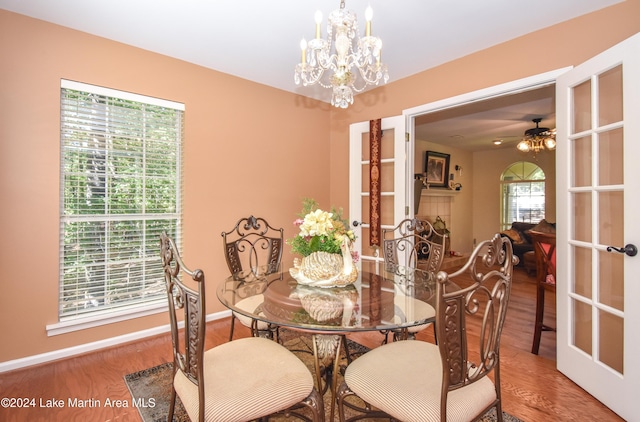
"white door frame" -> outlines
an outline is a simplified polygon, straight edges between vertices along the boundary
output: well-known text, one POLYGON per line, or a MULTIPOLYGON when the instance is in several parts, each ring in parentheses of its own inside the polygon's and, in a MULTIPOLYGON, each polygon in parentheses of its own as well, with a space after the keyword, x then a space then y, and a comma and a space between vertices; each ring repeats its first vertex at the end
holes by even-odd
MULTIPOLYGON (((407 185, 412 184, 414 171, 415 149, 415 118, 421 115, 515 93, 527 91, 556 83, 557 78, 574 68, 570 66, 541 74, 445 99, 408 109, 403 110, 409 135, 407 175, 405 181, 407 185)), ((634 378, 636 374, 633 370, 627 376, 634 379, 630 380, 629 385, 633 385, 624 397, 618 399, 624 401, 629 409, 634 409, 635 402, 630 397, 636 395, 640 386, 640 380, 634 378)), ((560 278, 569 273, 568 262, 562 257, 566 257, 566 247, 559 247, 558 252, 557 273, 560 278)), ((568 206, 566 196, 561 189, 557 189, 556 205, 558 209, 558 215, 563 221, 567 221, 563 214, 568 206)), ((630 298, 625 295, 625 309, 637 305, 631 301, 637 301, 637 297, 630 298)), ((568 227, 560 227, 559 240, 567 240, 566 231, 568 227)), ((600 399, 609 407, 616 398, 606 397, 600 399)), ((582 371, 587 385, 594 380, 588 380, 591 374, 586 371, 582 371)), ((414 209, 413 196, 409 194, 408 199, 410 210, 414 209)), ((563 300, 563 296, 567 294, 561 288, 558 292, 559 300, 563 300)), ((626 277, 627 282, 637 283, 637 277, 626 277)), ((562 332, 565 328, 560 326, 558 336, 559 343, 562 339, 562 332)), ((630 119, 626 124, 635 125, 637 120, 630 119)), ((563 162, 559 157, 556 162, 556 166, 561 166, 563 162)), ((625 359, 637 359, 637 356, 630 356, 625 354, 625 359)), ((625 214, 633 219, 633 214, 627 211, 625 206, 625 214)), ((637 331, 637 326, 629 328, 637 331)), ((627 180, 627 173, 625 169, 625 180, 627 180)), ((630 239, 627 234, 625 229, 625 237, 630 239)), ((633 110, 639 109, 636 104, 633 110)), ((557 171, 558 176, 563 172, 557 171)), ((560 355, 557 364, 561 361, 560 355)), ((560 317, 558 322, 562 323, 560 317)))
MULTIPOLYGON (((567 67, 520 79, 448 98, 426 104, 403 110, 402 114, 405 116, 407 132, 409 133, 407 164, 405 181, 405 185, 413 187, 415 155, 415 120, 418 116, 499 97, 528 91, 554 84, 557 77, 571 69, 573 67, 567 67)), ((414 205, 414 198, 412 194, 407 194, 407 200, 410 211, 410 215, 413 215, 414 205)))
MULTIPOLYGON (((350 124, 349 185, 349 198, 350 222, 358 221, 359 225, 352 228, 356 234, 355 249, 361 252, 361 259, 382 262, 383 258, 376 250, 376 255, 367 255, 362 247, 362 228, 369 227, 369 222, 362 222, 362 196, 369 196, 368 192, 363 191, 362 182, 362 165, 369 165, 369 161, 362 161, 362 134, 370 132, 369 121, 350 124)), ((393 225, 382 224, 380 229, 392 228, 398 224, 406 217, 408 190, 404 182, 407 154, 407 142, 404 141, 406 130, 404 125, 405 121, 403 115, 381 118, 381 131, 393 130, 393 158, 381 158, 381 163, 393 163, 394 180, 393 191, 381 191, 381 197, 393 197, 393 225)))

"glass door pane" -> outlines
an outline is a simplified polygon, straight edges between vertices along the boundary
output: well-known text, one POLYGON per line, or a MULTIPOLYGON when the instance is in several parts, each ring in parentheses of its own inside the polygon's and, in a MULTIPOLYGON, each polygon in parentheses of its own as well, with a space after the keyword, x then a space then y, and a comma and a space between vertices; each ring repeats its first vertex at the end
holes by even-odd
POLYGON ((381 119, 382 133, 379 152, 380 163, 379 167, 372 166, 372 152, 370 142, 370 129, 369 122, 354 123, 350 128, 350 202, 350 220, 359 222, 357 226, 353 227, 357 237, 355 245, 363 260, 383 260, 377 245, 371 245, 371 229, 372 217, 370 208, 372 203, 371 188, 372 168, 379 173, 373 173, 378 176, 380 191, 379 205, 381 210, 379 214, 381 229, 394 227, 404 217, 405 193, 404 189, 406 165, 405 161, 404 116, 381 119))
POLYGON ((568 239, 573 242, 573 280, 569 284, 569 292, 573 309, 572 336, 573 345, 591 356, 595 360, 622 374, 623 368, 622 364, 624 336, 623 328, 624 278, 624 265, 623 256, 605 251, 608 245, 624 245, 624 185, 622 109, 622 65, 613 68, 573 87, 571 92, 572 110, 570 127, 571 189, 573 226, 568 239))

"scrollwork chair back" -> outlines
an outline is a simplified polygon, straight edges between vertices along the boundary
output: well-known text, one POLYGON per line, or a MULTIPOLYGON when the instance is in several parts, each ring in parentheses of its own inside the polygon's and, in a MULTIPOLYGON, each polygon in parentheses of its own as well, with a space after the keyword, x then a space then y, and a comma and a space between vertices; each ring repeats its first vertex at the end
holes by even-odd
MULTIPOLYGON (((185 376, 197 386, 199 401, 199 414, 204 415, 204 386, 203 365, 205 328, 205 277, 203 271, 197 269, 192 271, 184 264, 173 240, 166 233, 162 233, 160 241, 161 257, 169 306, 170 326, 173 349, 173 380, 177 371, 181 371, 185 376), (178 324, 178 311, 183 309, 185 325, 185 334, 181 345, 178 324), (183 283, 182 279, 185 276, 195 282, 196 290, 183 283)), ((172 420, 175 407, 176 391, 172 384, 172 389, 168 420, 172 420)))
MULTIPOLYGON (((438 233, 428 221, 414 218, 402 220, 395 228, 383 230, 383 254, 386 270, 393 273, 400 274, 407 272, 407 267, 413 269, 420 269, 434 274, 439 270, 444 258, 446 235, 438 233)), ((415 338, 415 334, 432 324, 423 324, 406 329, 391 330, 394 341, 415 338)), ((384 337, 383 344, 388 341, 388 333, 383 331, 384 337)))
POLYGON ((292 415, 302 418, 302 414, 297 410, 305 407, 312 415, 303 420, 323 422, 322 399, 314 384, 314 379, 305 364, 294 354, 278 343, 262 338, 249 337, 222 344, 205 351, 205 279, 203 271, 187 269, 172 239, 163 232, 160 240, 162 262, 169 306, 170 324, 174 355, 171 398, 167 420, 173 420, 176 396, 180 397, 190 419, 194 421, 267 420, 274 414, 292 415), (185 334, 179 336, 177 312, 181 309, 184 313, 185 334), (194 284, 195 289, 186 285, 187 278, 194 284))
POLYGON ((272 227, 265 219, 251 215, 238 221, 233 229, 227 232, 222 232, 223 244, 227 265, 231 274, 241 277, 243 273, 248 275, 260 268, 265 269, 267 274, 277 271, 281 262, 284 240, 284 229, 272 227))
MULTIPOLYGON (((280 270, 284 239, 284 232, 282 228, 277 229, 271 226, 265 219, 251 215, 238 221, 233 229, 227 232, 222 232, 223 246, 226 260, 230 273, 238 283, 237 292, 253 292, 256 277, 272 274, 280 270)), ((278 328, 269 324, 232 312, 229 341, 233 339, 235 328, 235 321, 239 320, 242 324, 250 328, 253 336, 264 336, 270 338, 277 337, 278 328)), ((254 310, 261 303, 254 303, 258 296, 240 303, 243 297, 238 297, 237 306, 249 306, 254 310)))
POLYGON ((466 387, 480 380, 493 371, 496 399, 486 410, 492 407, 496 407, 498 419, 502 419, 500 383, 500 341, 510 296, 513 274, 514 258, 511 241, 497 234, 491 239, 480 243, 476 248, 465 265, 457 271, 451 274, 441 271, 437 275, 436 295, 438 300, 436 306, 437 321, 436 326, 443 369, 443 380, 441 400, 441 419, 446 420, 448 392, 466 387), (472 318, 480 322, 480 331, 473 334, 479 336, 479 340, 469 341, 467 323, 472 318), (457 278, 471 279, 471 284, 459 290, 446 291, 445 285, 450 282, 456 283, 457 278))
POLYGON ((438 233, 428 221, 415 218, 402 220, 394 229, 383 229, 383 255, 385 264, 390 271, 395 272, 396 268, 403 267, 417 268, 420 261, 420 268, 432 272, 437 272, 442 264, 444 258, 445 244, 447 235, 438 233))
POLYGON ((345 422, 345 407, 353 407, 353 402, 348 403, 344 400, 353 395, 359 396, 366 405, 359 409, 364 415, 353 416, 349 421, 361 420, 362 416, 376 417, 391 416, 392 420, 415 421, 478 421, 490 408, 495 408, 497 421, 502 422, 500 382, 500 339, 510 296, 514 261, 511 242, 497 234, 491 239, 480 243, 464 266, 451 274, 441 271, 436 275, 436 329, 438 333, 438 344, 422 341, 399 341, 383 345, 363 355, 347 366, 337 400, 341 422, 345 422), (488 376, 493 371, 493 378, 488 376))

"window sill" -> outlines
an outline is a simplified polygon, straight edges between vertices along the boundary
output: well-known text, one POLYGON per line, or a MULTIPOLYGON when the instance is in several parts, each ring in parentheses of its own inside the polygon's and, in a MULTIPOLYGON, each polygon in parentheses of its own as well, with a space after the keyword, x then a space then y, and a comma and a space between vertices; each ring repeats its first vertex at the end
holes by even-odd
POLYGON ((53 336, 73 332, 114 323, 160 313, 165 312, 168 307, 166 300, 140 307, 130 308, 117 311, 106 311, 103 313, 82 318, 68 319, 57 323, 51 324, 46 326, 47 336, 53 336))

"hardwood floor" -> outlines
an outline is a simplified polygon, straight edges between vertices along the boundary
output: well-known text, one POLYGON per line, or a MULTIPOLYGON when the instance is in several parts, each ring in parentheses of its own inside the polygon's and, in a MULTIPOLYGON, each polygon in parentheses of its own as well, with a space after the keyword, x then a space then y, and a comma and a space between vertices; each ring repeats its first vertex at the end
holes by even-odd
MULTIPOLYGON (((171 357, 171 338, 166 334, 76 357, 0 374, 0 396, 35 400, 34 406, 8 409, 0 406, 0 421, 141 421, 137 409, 131 406, 131 398, 123 379, 124 375, 169 361, 171 357), (75 399, 79 400, 73 408, 69 403, 75 399), (101 407, 90 407, 97 402, 101 403, 101 407), (88 407, 79 407, 77 403, 84 403, 88 407)), ((511 300, 503 333, 501 348, 501 366, 503 410, 527 422, 548 421, 623 421, 619 417, 555 369, 555 333, 543 332, 539 356, 530 353, 533 331, 535 296, 534 280, 517 268, 513 283, 511 300)), ((209 323, 207 329, 207 348, 226 342, 229 331, 229 318, 209 323)), ((354 340, 371 348, 380 345, 381 335, 376 332, 349 336, 354 340)), ((546 305, 548 322, 553 323, 555 306, 554 297, 549 297, 546 305)), ((419 333, 419 340, 433 341, 433 332, 429 329, 419 333)), ((250 333, 244 327, 236 327, 236 336, 246 336, 250 333)))

